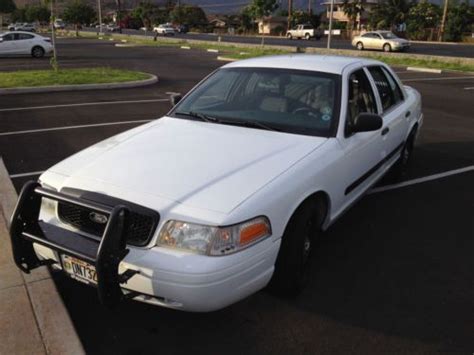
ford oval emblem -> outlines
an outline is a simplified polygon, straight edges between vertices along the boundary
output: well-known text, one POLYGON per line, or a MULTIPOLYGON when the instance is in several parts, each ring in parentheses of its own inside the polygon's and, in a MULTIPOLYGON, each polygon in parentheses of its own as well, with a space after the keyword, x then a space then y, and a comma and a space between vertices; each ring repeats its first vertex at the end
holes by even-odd
POLYGON ((93 222, 100 224, 106 224, 108 220, 108 218, 106 215, 100 214, 96 212, 91 212, 89 215, 89 219, 93 222))

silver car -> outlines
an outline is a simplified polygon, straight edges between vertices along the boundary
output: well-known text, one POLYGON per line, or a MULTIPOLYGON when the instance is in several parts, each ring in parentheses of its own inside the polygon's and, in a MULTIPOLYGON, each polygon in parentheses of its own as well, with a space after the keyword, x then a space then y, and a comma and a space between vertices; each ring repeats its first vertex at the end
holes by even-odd
POLYGON ((404 51, 410 49, 410 43, 408 40, 397 37, 396 35, 389 31, 374 31, 372 32, 368 32, 362 35, 354 37, 352 41, 352 46, 357 48, 358 50, 371 49, 382 50, 386 52, 397 51, 404 51))

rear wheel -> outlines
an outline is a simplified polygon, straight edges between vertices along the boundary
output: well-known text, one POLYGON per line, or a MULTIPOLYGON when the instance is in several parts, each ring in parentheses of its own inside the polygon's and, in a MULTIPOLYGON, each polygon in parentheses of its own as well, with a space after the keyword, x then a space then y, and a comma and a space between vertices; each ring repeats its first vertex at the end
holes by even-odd
POLYGON ((416 128, 412 130, 412 131, 406 141, 402 149, 400 157, 398 161, 394 165, 392 169, 392 173, 393 179, 398 181, 403 179, 407 172, 408 167, 412 159, 415 141, 416 135, 416 128))
POLYGON ((36 47, 33 47, 31 53, 32 57, 36 58, 40 58, 44 56, 45 52, 43 48, 38 46, 34 46, 36 47))
POLYGON ((392 49, 390 45, 391 44, 386 43, 385 45, 384 43, 383 50, 385 52, 391 52, 392 50, 392 49))
POLYGON ((291 40, 293 39, 291 38, 293 38, 291 33, 288 33, 287 36, 288 39, 291 40))
POLYGON ((322 201, 314 199, 309 199, 300 206, 291 218, 285 230, 282 240, 277 260, 275 266, 275 270, 268 289, 272 292, 282 296, 291 297, 298 295, 309 281, 311 256, 322 219, 324 206, 322 201))
POLYGON ((358 42, 356 45, 356 48, 361 51, 364 49, 363 43, 362 42, 358 42))
POLYGON ((305 34, 305 39, 308 40, 312 39, 311 38, 310 34, 308 33, 305 34))

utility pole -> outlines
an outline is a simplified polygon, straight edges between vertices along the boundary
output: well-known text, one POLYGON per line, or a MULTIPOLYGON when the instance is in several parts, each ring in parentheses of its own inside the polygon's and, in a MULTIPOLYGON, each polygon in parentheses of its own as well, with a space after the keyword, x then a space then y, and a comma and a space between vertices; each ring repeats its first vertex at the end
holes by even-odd
POLYGON ((439 39, 438 39, 440 42, 443 41, 446 20, 448 8, 448 1, 450 0, 445 0, 443 13, 442 20, 440 28, 439 39))
POLYGON ((329 25, 329 30, 328 37, 327 48, 330 49, 331 45, 332 28, 333 16, 334 4, 334 0, 331 0, 330 10, 329 25))
POLYGON ((311 15, 312 13, 312 0, 308 0, 308 14, 311 15))
POLYGON ((291 28, 292 9, 293 4, 293 0, 288 0, 288 30, 292 29, 291 28))
POLYGON ((54 5, 54 0, 50 0, 50 12, 51 29, 52 33, 51 37, 53 49, 53 55, 52 60, 53 66, 56 71, 57 67, 57 58, 56 43, 55 24, 54 5))

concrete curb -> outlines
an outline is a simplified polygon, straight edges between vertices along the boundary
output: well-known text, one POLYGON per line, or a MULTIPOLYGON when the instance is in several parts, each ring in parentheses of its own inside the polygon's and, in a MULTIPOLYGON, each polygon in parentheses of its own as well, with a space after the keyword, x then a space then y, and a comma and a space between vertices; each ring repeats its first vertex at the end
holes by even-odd
POLYGON ((217 60, 221 61, 230 62, 237 61, 238 59, 222 56, 219 56, 218 55, 217 60))
POLYGON ((150 78, 143 80, 118 83, 91 84, 73 85, 52 86, 32 87, 8 88, 0 89, 0 95, 20 94, 53 92, 72 91, 97 90, 131 88, 144 86, 151 85, 158 82, 158 77, 154 75, 150 74, 150 78))
POLYGON ((2 223, 9 220, 17 200, 17 195, 1 157, 0 158, 0 192, 1 198, 0 205, 2 212, 0 226, 1 247, 3 254, 0 260, 0 268, 3 273, 0 288, 0 311, 2 322, 0 326, 0 337, 2 341, 0 345, 0 353, 6 353, 65 354, 86 354, 83 347, 61 298, 57 291, 48 269, 43 267, 36 269, 29 274, 22 274, 14 264, 12 259, 10 242, 6 231, 7 223, 2 223))
POLYGON ((128 43, 117 43, 116 42, 115 47, 135 47, 139 46, 138 44, 128 43))
POLYGON ((440 74, 444 71, 440 69, 434 69, 418 67, 407 67, 406 70, 409 71, 422 72, 431 73, 440 74))

